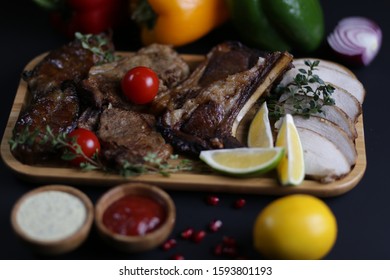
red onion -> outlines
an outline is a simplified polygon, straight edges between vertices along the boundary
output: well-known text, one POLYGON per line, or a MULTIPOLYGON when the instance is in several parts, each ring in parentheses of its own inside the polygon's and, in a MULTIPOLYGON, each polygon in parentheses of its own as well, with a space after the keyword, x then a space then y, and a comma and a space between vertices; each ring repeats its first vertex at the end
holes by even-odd
POLYGON ((329 45, 333 51, 348 62, 357 65, 361 65, 368 66, 376 56, 380 48, 382 41, 382 32, 379 26, 371 20, 363 17, 348 17, 339 22, 332 33, 328 36, 327 40, 329 45))

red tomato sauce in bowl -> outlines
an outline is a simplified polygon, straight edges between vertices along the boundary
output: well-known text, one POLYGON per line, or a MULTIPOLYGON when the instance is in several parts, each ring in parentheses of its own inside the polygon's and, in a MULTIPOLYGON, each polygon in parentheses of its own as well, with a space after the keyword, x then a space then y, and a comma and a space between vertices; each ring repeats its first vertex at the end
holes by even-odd
POLYGON ((103 214, 103 223, 108 229, 117 234, 133 236, 139 235, 142 236, 157 229, 166 220, 166 212, 163 205, 156 200, 150 197, 141 195, 130 194, 123 197, 114 202, 107 208, 103 214))

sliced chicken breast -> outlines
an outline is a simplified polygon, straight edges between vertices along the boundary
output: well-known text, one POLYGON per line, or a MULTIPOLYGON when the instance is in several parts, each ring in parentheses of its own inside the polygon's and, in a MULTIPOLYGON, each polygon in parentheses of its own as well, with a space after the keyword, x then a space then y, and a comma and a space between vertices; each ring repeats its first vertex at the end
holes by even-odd
MULTIPOLYGON (((353 121, 347 116, 345 112, 340 109, 339 107, 330 105, 325 105, 321 107, 322 112, 313 113, 310 115, 314 116, 321 117, 334 123, 340 127, 348 136, 350 138, 353 140, 357 138, 357 133, 355 125, 353 121)), ((291 97, 286 100, 284 104, 284 108, 285 112, 293 115, 295 111, 293 105, 294 107, 294 101, 291 97)), ((308 105, 312 97, 306 96, 302 96, 301 100, 308 105)))
MULTIPOLYGON (((315 73, 325 82, 331 84, 348 92, 356 98, 361 105, 363 103, 365 96, 365 90, 363 86, 360 81, 353 77, 344 73, 338 72, 328 68, 323 67, 318 69, 315 73)), ((280 84, 283 86, 285 86, 293 81, 294 77, 299 73, 299 67, 297 68, 293 68, 286 73, 283 79, 280 84)))
MULTIPOLYGON (((335 144, 335 145, 345 156, 348 162, 351 166, 355 165, 357 157, 357 153, 354 142, 347 135, 342 129, 333 123, 323 118, 312 116, 310 118, 306 118, 301 116, 293 116, 294 118, 295 125, 300 128, 304 128, 309 129, 316 132, 335 144)), ((319 157, 317 160, 321 160, 319 157)))
POLYGON ((350 172, 351 166, 342 151, 331 141, 322 135, 312 130, 306 128, 298 127, 297 129, 299 134, 303 149, 304 154, 305 174, 309 177, 320 181, 324 183, 329 183, 345 176, 350 172))
POLYGON ((356 78, 355 74, 350 70, 346 67, 342 65, 341 64, 326 60, 315 58, 297 58, 299 59, 294 59, 293 65, 298 68, 306 67, 305 62, 306 60, 313 61, 319 60, 320 62, 317 68, 326 68, 343 73, 350 76, 354 78, 356 78))
MULTIPOLYGON (((357 123, 356 122, 362 111, 362 106, 356 98, 347 91, 339 87, 335 86, 334 87, 335 89, 332 94, 332 98, 333 98, 335 102, 335 106, 336 106, 340 109, 350 118, 353 123, 357 123)), ((289 98, 289 94, 283 94, 280 99, 281 102, 283 102, 289 98)), ((322 96, 319 97, 322 99, 322 96)), ((312 94, 309 96, 313 96, 312 94)))

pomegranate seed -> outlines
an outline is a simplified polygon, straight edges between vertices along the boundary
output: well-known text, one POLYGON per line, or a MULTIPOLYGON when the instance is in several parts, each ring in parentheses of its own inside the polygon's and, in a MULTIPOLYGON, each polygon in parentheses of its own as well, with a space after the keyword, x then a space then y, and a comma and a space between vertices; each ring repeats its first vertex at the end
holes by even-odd
POLYGON ((226 236, 224 236, 223 239, 223 245, 227 246, 228 247, 235 247, 236 245, 236 240, 234 238, 226 236))
POLYGON ((206 232, 204 230, 200 230, 200 231, 195 232, 192 237, 192 239, 195 243, 199 243, 203 240, 206 235, 206 232))
POLYGON ((167 251, 171 249, 176 246, 177 242, 176 240, 172 238, 173 239, 170 239, 164 242, 162 246, 162 249, 165 251, 167 251))
POLYGON ((181 237, 184 239, 190 239, 192 236, 194 232, 194 229, 192 228, 188 228, 186 229, 182 232, 181 233, 181 237))
POLYGON ((212 220, 209 225, 209 230, 212 232, 216 232, 221 228, 223 224, 221 220, 212 220))
POLYGON ((219 256, 221 256, 223 252, 223 245, 224 244, 220 243, 215 246, 213 251, 214 255, 219 256))
POLYGON ((185 259, 183 255, 178 254, 174 254, 171 258, 173 260, 184 260, 185 259))
POLYGON ((208 205, 210 205, 214 206, 218 204, 219 202, 219 197, 213 195, 209 195, 206 200, 208 205))
POLYGON ((242 198, 238 199, 234 202, 234 208, 240 209, 241 208, 245 206, 246 202, 246 200, 242 198))

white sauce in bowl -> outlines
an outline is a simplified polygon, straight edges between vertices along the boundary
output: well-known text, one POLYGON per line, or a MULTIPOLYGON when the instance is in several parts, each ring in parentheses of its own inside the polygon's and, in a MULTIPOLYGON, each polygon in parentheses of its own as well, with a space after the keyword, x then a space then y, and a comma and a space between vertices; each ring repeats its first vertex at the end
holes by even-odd
POLYGON ((28 237, 36 240, 45 242, 56 241, 69 237, 78 231, 86 221, 87 213, 86 207, 80 199, 73 195, 62 191, 45 191, 27 197, 21 204, 16 214, 16 221, 20 228, 28 237))

